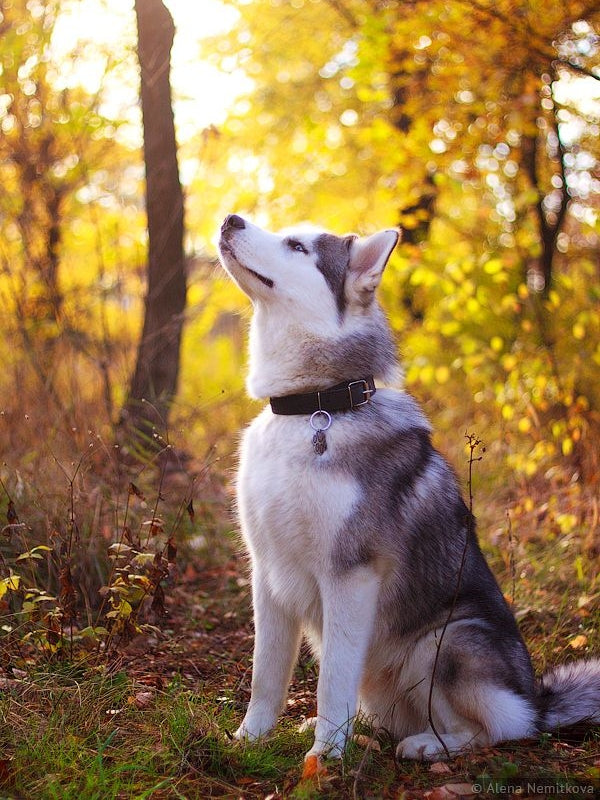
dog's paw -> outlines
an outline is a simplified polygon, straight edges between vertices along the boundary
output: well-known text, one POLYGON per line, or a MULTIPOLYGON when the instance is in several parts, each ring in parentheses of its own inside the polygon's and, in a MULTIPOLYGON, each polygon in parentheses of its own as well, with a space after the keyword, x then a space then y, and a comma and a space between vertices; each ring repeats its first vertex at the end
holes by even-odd
POLYGON ((263 720, 247 720, 245 719, 237 730, 233 735, 234 739, 243 742, 251 742, 267 735, 271 730, 273 725, 263 720))
POLYGON ((309 717, 305 719, 303 723, 299 726, 298 731, 301 734, 315 729, 317 722, 317 717, 316 716, 312 717, 309 717))
POLYGON ((333 736, 326 740, 322 740, 316 739, 312 747, 305 756, 305 761, 312 757, 331 759, 334 760, 342 758, 344 751, 345 739, 337 739, 333 736))
POLYGON ((241 741, 253 741, 269 734, 276 724, 277 716, 270 707, 265 704, 251 703, 238 730, 234 733, 234 738, 241 741))
POLYGON ((410 736, 402 740, 398 745, 396 751, 397 757, 407 759, 422 761, 442 760, 448 758, 440 741, 432 734, 423 733, 423 734, 410 736))
POLYGON ((323 758, 335 760, 338 760, 342 758, 344 752, 344 748, 342 744, 320 743, 316 743, 306 755, 305 760, 310 757, 315 756, 319 758, 323 758))
POLYGON ((240 742, 246 742, 255 740, 259 737, 249 732, 243 724, 234 732, 233 737, 234 739, 240 742))

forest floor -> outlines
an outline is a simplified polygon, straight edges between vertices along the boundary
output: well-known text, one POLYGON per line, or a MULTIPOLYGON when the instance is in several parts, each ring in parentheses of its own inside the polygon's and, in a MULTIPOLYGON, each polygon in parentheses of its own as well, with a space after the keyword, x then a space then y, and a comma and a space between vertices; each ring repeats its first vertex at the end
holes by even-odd
MULTIPOLYGON (((226 798, 354 799, 449 800, 460 797, 511 795, 551 798, 600 796, 600 729, 578 728, 528 741, 487 748, 445 763, 423 764, 395 759, 393 745, 385 735, 375 736, 362 724, 342 761, 326 763, 326 771, 311 779, 302 779, 303 754, 310 748, 312 733, 298 733, 299 724, 316 710, 317 666, 304 647, 294 674, 286 710, 272 736, 259 743, 242 747, 231 739, 249 701, 253 634, 248 570, 229 519, 230 496, 222 493, 214 498, 215 517, 211 522, 206 508, 196 510, 197 542, 180 542, 176 571, 165 584, 166 617, 111 653, 82 649, 76 658, 48 659, 37 657, 31 641, 8 648, 0 641, 0 800, 200 800, 213 797, 226 798)), ((597 524, 577 526, 563 536, 548 531, 550 513, 530 499, 510 509, 516 525, 503 534, 482 536, 491 564, 513 605, 538 673, 551 664, 600 653, 600 574, 598 568, 597 524)), ((491 518, 502 521, 505 510, 496 499, 494 508, 482 502, 482 530, 492 530, 491 518)))
MULTIPOLYGON (((389 740, 372 738, 366 728, 341 763, 328 763, 326 773, 305 781, 300 778, 303 753, 309 748, 310 734, 297 733, 298 723, 315 712, 316 668, 307 651, 302 651, 289 696, 288 707, 274 735, 259 745, 243 747, 230 740, 249 698, 253 634, 245 564, 232 545, 228 557, 214 564, 189 562, 167 594, 168 617, 162 628, 137 637, 110 662, 95 670, 72 665, 52 665, 27 671, 13 668, 0 677, 3 730, 0 739, 0 797, 16 800, 75 799, 79 800, 197 798, 390 798, 444 800, 461 797, 508 795, 553 798, 568 796, 595 797, 600 787, 600 731, 580 728, 534 740, 488 748, 446 763, 422 764, 396 760, 389 740)), ((532 604, 520 620, 538 667, 548 658, 574 657, 573 644, 598 637, 596 615, 566 612, 555 587, 548 583, 532 592, 532 604)))

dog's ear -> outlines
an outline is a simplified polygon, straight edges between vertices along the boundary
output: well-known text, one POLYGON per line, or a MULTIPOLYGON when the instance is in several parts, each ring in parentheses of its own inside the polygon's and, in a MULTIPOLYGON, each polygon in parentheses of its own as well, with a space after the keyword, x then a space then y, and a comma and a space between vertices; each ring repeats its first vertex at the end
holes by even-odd
POLYGON ((362 305, 367 305, 371 302, 375 291, 381 280, 383 271, 391 254, 399 239, 399 232, 392 229, 387 229, 365 238, 349 237, 350 254, 347 281, 347 292, 362 305))

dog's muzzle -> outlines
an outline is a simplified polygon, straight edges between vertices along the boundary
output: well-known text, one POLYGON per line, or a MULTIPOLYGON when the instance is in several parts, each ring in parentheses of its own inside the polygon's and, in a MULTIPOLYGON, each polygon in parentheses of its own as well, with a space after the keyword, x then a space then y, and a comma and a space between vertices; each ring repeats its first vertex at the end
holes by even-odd
POLYGON ((231 240, 233 234, 237 231, 246 229, 246 222, 241 216, 234 214, 229 214, 224 220, 221 226, 221 234, 219 246, 222 253, 228 254, 244 269, 269 288, 273 288, 274 281, 249 267, 239 259, 236 253, 231 240))

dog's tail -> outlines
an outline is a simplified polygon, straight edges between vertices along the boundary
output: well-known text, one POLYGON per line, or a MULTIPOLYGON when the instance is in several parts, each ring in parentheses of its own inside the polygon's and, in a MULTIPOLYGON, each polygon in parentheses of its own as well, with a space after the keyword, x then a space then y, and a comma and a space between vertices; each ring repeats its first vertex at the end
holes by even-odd
POLYGON ((600 659, 577 661, 553 668, 542 676, 538 689, 538 707, 540 711, 540 730, 547 731, 581 722, 600 725, 600 659))

